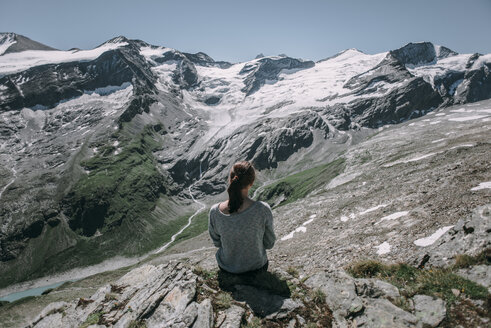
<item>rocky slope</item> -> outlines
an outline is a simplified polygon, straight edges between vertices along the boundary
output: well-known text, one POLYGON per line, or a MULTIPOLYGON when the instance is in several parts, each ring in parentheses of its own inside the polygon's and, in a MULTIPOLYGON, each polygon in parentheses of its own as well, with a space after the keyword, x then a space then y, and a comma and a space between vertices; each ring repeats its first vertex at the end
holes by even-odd
MULTIPOLYGON (((411 43, 392 51, 371 55, 352 49, 315 63, 282 55, 257 58, 245 63, 218 62, 203 53, 191 54, 118 36, 91 50, 48 50, 35 45, 0 55, 0 182, 3 187, 0 191, 0 286, 79 266, 94 264, 116 255, 135 256, 158 248, 183 226, 196 208, 193 198, 200 199, 208 205, 223 195, 228 167, 238 159, 252 160, 259 170, 258 186, 290 174, 338 160, 336 168, 326 168, 332 175, 357 176, 352 167, 354 159, 340 154, 361 141, 381 127, 421 116, 440 108, 491 98, 490 55, 458 54, 446 48, 428 43, 411 43)), ((482 133, 472 150, 476 160, 473 169, 481 172, 488 154, 482 133)), ((381 141, 385 146, 366 157, 391 158, 390 139, 381 141)), ((265 199, 288 198, 282 186, 257 196, 265 199)), ((9 50, 21 36, 2 33, 2 46, 9 50)), ((381 204, 392 210, 380 196, 364 200, 367 208, 381 204)), ((315 202, 329 206, 340 199, 313 198, 315 202)), ((448 152, 449 157, 469 158, 461 149, 448 152)), ((391 175, 401 173, 401 164, 387 167, 391 175)), ((465 211, 459 210, 445 219, 450 222, 465 211)), ((361 189, 341 192, 356 196, 361 189)), ((332 227, 325 223, 319 231, 326 231, 332 227)), ((482 196, 476 195, 471 201, 482 202, 482 196)), ((291 253, 301 254, 302 250, 293 247, 291 253)), ((411 134, 415 141, 420 139, 417 131, 411 134)), ((331 215, 351 215, 339 210, 331 215)), ((291 221, 282 228, 293 226, 299 222, 291 221)), ((421 201, 415 195, 406 202, 421 201)), ((310 212, 303 207, 297 214, 310 212)), ((462 180, 471 181, 463 172, 462 180)), ((430 172, 442 172, 439 166, 430 172)), ((447 152, 434 148, 438 154, 447 152)))

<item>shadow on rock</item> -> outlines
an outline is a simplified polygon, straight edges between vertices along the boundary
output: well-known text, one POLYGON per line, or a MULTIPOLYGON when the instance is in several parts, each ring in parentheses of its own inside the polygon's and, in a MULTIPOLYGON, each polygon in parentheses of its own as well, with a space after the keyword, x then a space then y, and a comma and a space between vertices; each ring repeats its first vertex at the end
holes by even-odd
POLYGON ((235 274, 219 271, 218 276, 218 282, 221 289, 232 293, 232 297, 237 301, 244 302, 250 307, 256 316, 263 317, 271 316, 276 317, 282 313, 291 311, 298 305, 290 299, 290 291, 287 282, 281 279, 272 273, 265 271, 255 273, 239 274, 235 274))

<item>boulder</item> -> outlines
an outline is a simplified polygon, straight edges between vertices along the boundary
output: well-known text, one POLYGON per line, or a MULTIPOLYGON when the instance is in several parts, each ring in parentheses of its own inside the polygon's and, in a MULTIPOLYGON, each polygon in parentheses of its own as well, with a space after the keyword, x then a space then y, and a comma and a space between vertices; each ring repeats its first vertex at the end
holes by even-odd
POLYGON ((356 291, 359 296, 362 296, 374 298, 380 298, 378 297, 393 299, 400 297, 399 291, 396 287, 389 283, 376 279, 371 278, 369 279, 356 279, 355 282, 356 291))
POLYGON ((401 327, 423 327, 416 316, 399 308, 386 299, 371 299, 365 302, 365 310, 361 315, 353 319, 353 326, 358 327, 396 328, 401 327))
POLYGON ((436 298, 426 295, 415 295, 413 298, 415 305, 415 313, 416 317, 420 318, 423 324, 428 325, 432 327, 437 327, 444 319, 446 315, 446 310, 445 303, 442 299, 436 298))
POLYGON ((337 269, 328 269, 325 271, 316 273, 310 277, 305 281, 305 285, 314 289, 319 288, 326 296, 326 303, 332 311, 336 324, 341 327, 346 326, 347 324, 346 318, 353 316, 360 312, 365 308, 361 298, 357 294, 354 279, 345 272, 345 271, 337 269))

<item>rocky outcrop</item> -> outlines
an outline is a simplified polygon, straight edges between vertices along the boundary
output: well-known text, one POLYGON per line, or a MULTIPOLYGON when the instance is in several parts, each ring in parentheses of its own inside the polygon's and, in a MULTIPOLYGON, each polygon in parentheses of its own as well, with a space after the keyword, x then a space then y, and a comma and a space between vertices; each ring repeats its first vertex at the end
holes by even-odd
POLYGON ((402 47, 398 49, 390 51, 391 55, 397 59, 404 65, 419 65, 435 63, 437 59, 440 59, 459 54, 450 49, 442 46, 437 47, 430 42, 419 42, 417 43, 409 43, 402 47))
POLYGON ((108 326, 129 327, 139 322, 145 322, 147 327, 167 327, 175 325, 185 327, 211 327, 210 323, 213 319, 209 302, 198 303, 194 301, 196 293, 196 275, 179 263, 173 263, 157 266, 145 265, 131 271, 113 284, 102 287, 88 299, 82 299, 69 303, 61 302, 48 305, 32 323, 29 327, 67 327, 96 324, 108 326))
POLYGON ((311 61, 305 61, 284 56, 279 56, 277 57, 264 57, 257 60, 252 63, 244 65, 244 66, 239 73, 241 75, 246 75, 244 82, 245 86, 240 90, 247 95, 250 95, 261 88, 267 81, 277 81, 279 73, 283 70, 300 70, 314 67, 315 63, 311 61))
POLYGON ((339 327, 424 327, 428 326, 436 327, 446 318, 446 309, 444 300, 425 295, 416 295, 411 299, 403 298, 396 287, 386 282, 374 278, 366 279, 355 279, 340 269, 327 269, 312 275, 304 283, 311 288, 318 288, 325 293, 326 302, 333 312, 334 326, 339 327), (404 309, 395 305, 404 303, 408 305, 404 309), (407 308, 411 308, 410 304, 414 304, 409 312, 407 308))
POLYGON ((118 280, 102 287, 89 298, 83 298, 70 302, 57 302, 47 305, 32 321, 28 327, 87 327, 91 325, 122 327, 132 327, 143 325, 149 328, 153 327, 238 328, 246 321, 254 317, 258 320, 262 319, 270 323, 275 322, 282 327, 298 320, 305 322, 306 319, 300 317, 298 313, 309 313, 302 301, 274 294, 271 290, 259 288, 255 282, 256 286, 235 284, 229 286, 234 290, 232 298, 218 302, 217 293, 229 297, 225 292, 216 290, 206 285, 209 281, 204 280, 187 265, 177 260, 156 266, 152 265, 144 265, 132 270, 118 280))

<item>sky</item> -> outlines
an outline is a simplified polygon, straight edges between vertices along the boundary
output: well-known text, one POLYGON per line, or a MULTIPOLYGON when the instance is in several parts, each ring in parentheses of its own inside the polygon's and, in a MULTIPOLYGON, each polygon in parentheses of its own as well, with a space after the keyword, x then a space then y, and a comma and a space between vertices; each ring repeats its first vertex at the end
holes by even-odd
POLYGON ((9 0, 0 0, 0 32, 14 32, 58 49, 68 49, 73 48, 90 49, 113 37, 121 35, 134 39, 140 39, 152 44, 165 46, 186 52, 204 52, 217 60, 240 62, 252 59, 259 53, 266 55, 286 54, 292 57, 314 60, 326 58, 348 48, 356 48, 366 53, 372 54, 398 48, 410 42, 427 41, 446 46, 460 53, 491 53, 491 0, 342 0, 336 1, 322 0, 249 0, 245 1, 227 0, 202 0, 198 1, 178 0, 96 0, 9 0))

